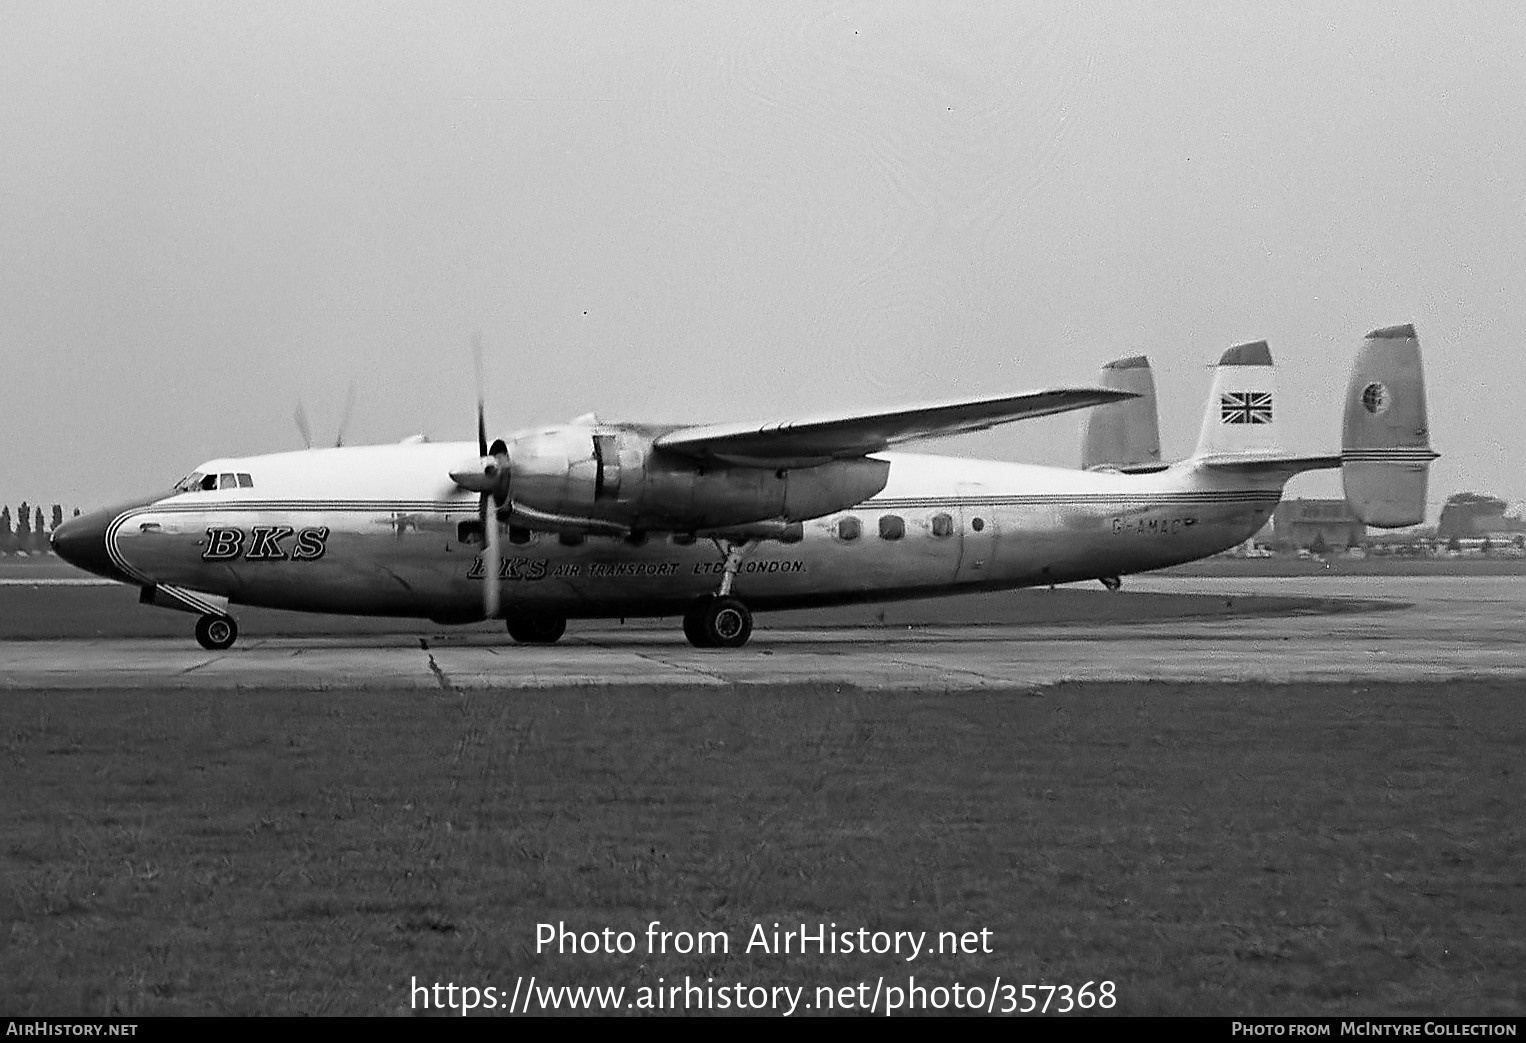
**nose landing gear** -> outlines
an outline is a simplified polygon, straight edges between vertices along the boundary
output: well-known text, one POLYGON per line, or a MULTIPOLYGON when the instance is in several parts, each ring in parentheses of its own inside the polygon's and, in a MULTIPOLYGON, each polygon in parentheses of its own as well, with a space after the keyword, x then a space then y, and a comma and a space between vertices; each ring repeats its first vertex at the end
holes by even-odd
POLYGON ((195 637, 199 644, 208 651, 219 651, 228 649, 236 642, 238 632, 237 624, 231 617, 207 614, 198 618, 195 627, 195 637))

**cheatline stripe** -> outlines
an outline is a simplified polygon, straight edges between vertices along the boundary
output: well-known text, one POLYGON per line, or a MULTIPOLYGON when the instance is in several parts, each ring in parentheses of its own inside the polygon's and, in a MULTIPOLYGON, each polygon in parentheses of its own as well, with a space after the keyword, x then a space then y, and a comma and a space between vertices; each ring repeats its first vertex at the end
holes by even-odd
MULTIPOLYGON (((854 507, 927 507, 984 506, 1143 504, 1181 505, 1275 502, 1281 498, 1281 492, 1268 490, 1201 490, 1197 491, 1149 493, 1123 492, 1016 494, 1008 495, 901 497, 867 500, 854 507)), ((134 514, 208 514, 230 511, 437 513, 449 514, 475 512, 477 505, 471 502, 322 500, 247 500, 178 504, 157 504, 137 509, 134 514)))
POLYGON ((1362 460, 1429 461, 1438 458, 1439 454, 1425 447, 1395 447, 1387 448, 1352 449, 1343 451, 1341 455, 1343 460, 1362 460))
POLYGON ((477 501, 387 501, 365 500, 294 500, 224 500, 195 503, 159 503, 140 509, 160 513, 204 513, 221 510, 338 510, 412 512, 455 512, 477 510, 477 501))
POLYGON ((224 614, 224 610, 207 601, 203 600, 194 592, 180 587, 162 585, 158 588, 178 600, 203 613, 217 615, 224 614))
POLYGON ((140 582, 152 583, 152 581, 132 567, 121 554, 116 542, 117 533, 127 520, 142 512, 136 510, 130 510, 120 515, 108 526, 103 541, 108 554, 114 564, 126 575, 140 582))
POLYGON ((855 509, 912 509, 916 507, 1068 507, 1105 507, 1110 504, 1126 507, 1214 507, 1237 504, 1273 504, 1283 498, 1275 492, 1267 495, 1211 496, 1095 496, 1091 499, 1072 496, 1016 496, 964 499, 869 499, 857 505, 855 509))

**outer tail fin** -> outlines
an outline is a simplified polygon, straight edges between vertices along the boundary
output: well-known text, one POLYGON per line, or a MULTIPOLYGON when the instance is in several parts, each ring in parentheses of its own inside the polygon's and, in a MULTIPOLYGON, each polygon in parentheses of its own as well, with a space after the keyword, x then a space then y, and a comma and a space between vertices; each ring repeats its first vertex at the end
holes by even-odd
POLYGON ((1194 457, 1222 459, 1238 456, 1273 456, 1281 452, 1276 418, 1276 380, 1269 346, 1264 340, 1231 347, 1224 353, 1217 366, 1194 457))
POLYGON ((1160 439, 1155 385, 1147 356, 1134 356, 1109 362, 1102 368, 1100 382, 1102 387, 1130 392, 1138 397, 1096 407, 1089 411, 1083 440, 1081 464, 1082 468, 1155 469, 1161 462, 1160 439))
POLYGON ((1359 518, 1372 526, 1389 528, 1418 524, 1424 521, 1429 464, 1438 456, 1430 447, 1422 361, 1414 326, 1408 324, 1375 330, 1367 335, 1358 352, 1347 391, 1341 457, 1346 498, 1359 518))

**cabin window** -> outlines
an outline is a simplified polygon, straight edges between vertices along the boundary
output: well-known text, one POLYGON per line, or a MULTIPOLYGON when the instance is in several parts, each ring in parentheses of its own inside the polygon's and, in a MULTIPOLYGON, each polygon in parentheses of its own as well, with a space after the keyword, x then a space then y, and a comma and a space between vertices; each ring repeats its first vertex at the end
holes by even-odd
POLYGON ((839 520, 836 527, 836 534, 839 539, 846 542, 850 542, 857 539, 861 533, 861 522, 855 517, 848 516, 839 520))
POLYGON ((787 526, 780 537, 780 542, 786 544, 794 544, 802 541, 804 533, 804 528, 802 523, 796 522, 787 526))
POLYGON ((693 545, 696 541, 696 535, 693 533, 673 533, 671 536, 671 541, 674 545, 683 546, 693 545))
POLYGON ((985 528, 985 523, 983 519, 979 517, 975 517, 971 523, 971 527, 974 532, 980 532, 985 528))
POLYGON ((254 483, 252 477, 249 473, 237 473, 237 479, 238 487, 243 488, 250 488, 254 487, 254 483))
POLYGON ((879 534, 881 539, 893 541, 903 538, 905 534, 905 522, 900 516, 892 515, 883 515, 879 520, 879 534))
POLYGON ((953 518, 949 515, 942 512, 933 516, 931 520, 931 532, 933 536, 940 539, 950 537, 954 532, 953 518))
POLYGON ((648 540, 648 535, 645 531, 637 530, 632 530, 624 539, 627 544, 634 547, 639 547, 645 545, 648 540))
POLYGON ((575 532, 563 532, 558 535, 559 543, 565 546, 578 546, 584 543, 585 539, 584 534, 575 532))
POLYGON ((532 533, 530 529, 518 526, 510 525, 508 530, 510 543, 517 545, 522 545, 530 543, 532 538, 532 533))
POLYGON ((460 522, 457 527, 457 536, 458 542, 468 545, 482 545, 484 530, 481 520, 471 520, 460 522))

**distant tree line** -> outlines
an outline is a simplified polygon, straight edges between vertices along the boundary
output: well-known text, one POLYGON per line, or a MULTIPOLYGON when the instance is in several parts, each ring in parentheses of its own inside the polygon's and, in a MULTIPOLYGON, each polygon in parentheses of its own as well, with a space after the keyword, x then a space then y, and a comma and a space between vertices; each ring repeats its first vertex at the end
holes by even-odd
MULTIPOLYGON (((13 515, 9 505, 0 506, 0 554, 7 555, 23 554, 33 556, 51 553, 49 537, 64 521, 64 508, 59 504, 53 504, 48 515, 44 514, 43 508, 23 501, 13 515)), ((78 516, 81 512, 75 507, 73 515, 78 516)))

